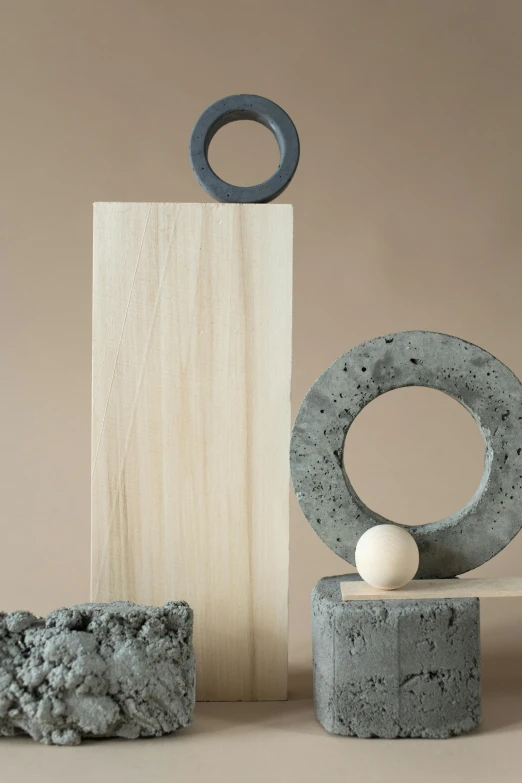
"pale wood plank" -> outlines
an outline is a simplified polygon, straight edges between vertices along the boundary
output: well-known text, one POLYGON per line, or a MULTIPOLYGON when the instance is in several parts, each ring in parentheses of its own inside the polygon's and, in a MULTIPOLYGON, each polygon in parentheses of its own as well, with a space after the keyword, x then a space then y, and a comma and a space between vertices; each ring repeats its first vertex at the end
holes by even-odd
POLYGON ((508 577, 504 578, 472 578, 429 580, 414 580, 402 588, 394 590, 381 590, 373 587, 363 581, 353 581, 341 582, 341 591, 343 600, 371 600, 434 599, 475 597, 480 598, 493 598, 522 597, 522 577, 508 577))
POLYGON ((202 700, 286 699, 287 690, 287 631, 290 395, 291 346, 292 206, 284 205, 156 204, 95 204, 94 241, 92 464, 92 600, 126 599, 151 605, 184 598, 194 607, 198 697, 202 700))

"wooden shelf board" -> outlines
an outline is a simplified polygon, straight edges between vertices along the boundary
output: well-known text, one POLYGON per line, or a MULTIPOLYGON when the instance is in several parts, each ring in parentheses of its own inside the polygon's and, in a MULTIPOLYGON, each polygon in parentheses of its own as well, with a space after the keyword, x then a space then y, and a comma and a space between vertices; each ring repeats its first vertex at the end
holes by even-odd
POLYGON ((464 598, 466 597, 491 598, 522 597, 522 577, 507 577, 505 578, 470 578, 452 579, 414 580, 402 588, 395 590, 382 590, 375 588, 363 581, 353 581, 341 582, 342 600, 384 600, 464 598))

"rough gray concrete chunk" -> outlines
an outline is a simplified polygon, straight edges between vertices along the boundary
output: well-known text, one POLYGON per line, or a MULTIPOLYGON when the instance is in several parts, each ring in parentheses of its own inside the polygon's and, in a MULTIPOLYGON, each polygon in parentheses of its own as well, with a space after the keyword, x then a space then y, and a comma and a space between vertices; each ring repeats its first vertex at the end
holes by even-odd
POLYGON ((7 736, 24 733, 45 744, 78 745, 82 738, 111 737, 131 738, 159 736, 192 724, 195 699, 195 663, 192 642, 193 612, 186 602, 170 602, 161 607, 138 606, 126 601, 106 604, 88 604, 54 610, 45 620, 24 611, 0 614, 0 735, 7 736))
POLYGON ((361 535, 376 524, 393 523, 369 509, 354 491, 344 470, 343 449, 346 435, 357 414, 375 398, 393 389, 410 386, 424 386, 444 392, 460 402, 474 417, 483 434, 486 446, 484 473, 478 490, 466 506, 448 518, 425 525, 407 528, 418 544, 420 559, 418 578, 453 577, 478 567, 502 550, 522 528, 522 385, 515 375, 495 357, 477 346, 455 337, 431 332, 411 331, 375 338, 352 349, 335 361, 312 386, 302 403, 293 427, 291 446, 291 469, 294 488, 302 509, 314 530, 333 551, 353 565, 356 545, 361 535))
POLYGON ((324 728, 331 733, 347 736, 393 738, 407 737, 428 738, 443 738, 467 732, 480 724, 480 651, 478 599, 370 601, 341 601, 340 581, 358 579, 357 574, 323 578, 312 591, 314 697, 316 716, 324 728))

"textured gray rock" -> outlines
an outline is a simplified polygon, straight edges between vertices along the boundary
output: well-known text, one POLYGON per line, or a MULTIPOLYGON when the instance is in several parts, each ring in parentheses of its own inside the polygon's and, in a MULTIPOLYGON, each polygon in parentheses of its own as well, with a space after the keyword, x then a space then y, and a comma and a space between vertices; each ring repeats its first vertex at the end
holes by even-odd
POLYGON ((360 578, 355 575, 330 577, 320 580, 312 594, 314 697, 316 716, 327 731, 346 736, 394 738, 404 737, 445 738, 471 730, 480 724, 480 652, 478 599, 379 601, 342 602, 339 581, 360 578))
POLYGON ((388 335, 361 344, 336 360, 313 385, 303 401, 293 428, 291 446, 291 469, 294 488, 302 509, 315 531, 333 551, 353 565, 356 544, 363 533, 376 524, 393 523, 369 509, 352 489, 343 465, 343 449, 345 437, 354 419, 367 404, 384 392, 407 386, 425 386, 445 392, 460 402, 474 417, 483 434, 486 445, 485 469, 479 489, 465 507, 444 520, 408 529, 418 543, 420 556, 419 578, 452 577, 478 567, 503 549, 522 528, 522 384, 508 368, 486 351, 461 339, 437 333, 415 331, 388 335))
POLYGON ((46 744, 71 745, 79 744, 82 738, 115 736, 125 738, 160 736, 192 723, 195 695, 195 664, 192 643, 193 614, 186 602, 170 602, 161 607, 138 606, 126 601, 106 604, 89 604, 54 610, 45 620, 23 611, 0 615, 0 735, 7 736, 24 733, 46 744))

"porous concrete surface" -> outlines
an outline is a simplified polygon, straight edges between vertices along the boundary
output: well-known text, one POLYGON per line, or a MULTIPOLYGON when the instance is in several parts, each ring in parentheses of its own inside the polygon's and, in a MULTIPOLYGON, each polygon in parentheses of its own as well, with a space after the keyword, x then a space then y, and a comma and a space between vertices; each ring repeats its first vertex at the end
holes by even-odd
POLYGON ((44 744, 77 745, 83 738, 106 737, 134 738, 159 736, 192 724, 195 696, 195 662, 192 642, 193 612, 186 602, 168 602, 162 607, 139 606, 129 602, 81 605, 54 610, 45 620, 25 611, 0 613, 0 735, 7 736, 25 733, 44 744))
POLYGON ((480 673, 479 600, 475 599, 368 601, 341 601, 340 581, 358 579, 357 574, 323 578, 312 591, 313 667, 315 712, 320 723, 329 732, 345 736, 393 738, 445 738, 467 732, 479 725, 481 709, 480 673))
POLYGON ((337 554, 353 565, 355 548, 361 535, 376 524, 395 524, 369 509, 351 486, 343 466, 343 451, 346 434, 356 416, 371 401, 385 392, 406 386, 423 386, 443 391, 458 401, 475 417, 486 442, 485 470, 479 489, 465 507, 446 519, 420 526, 407 528, 418 544, 420 557, 418 578, 452 577, 478 567, 503 549, 522 528, 522 383, 504 364, 481 348, 455 337, 431 332, 414 331, 392 334, 368 341, 352 349, 335 361, 312 386, 302 404, 293 427, 291 445, 291 469, 294 488, 302 509, 316 533, 337 554))

